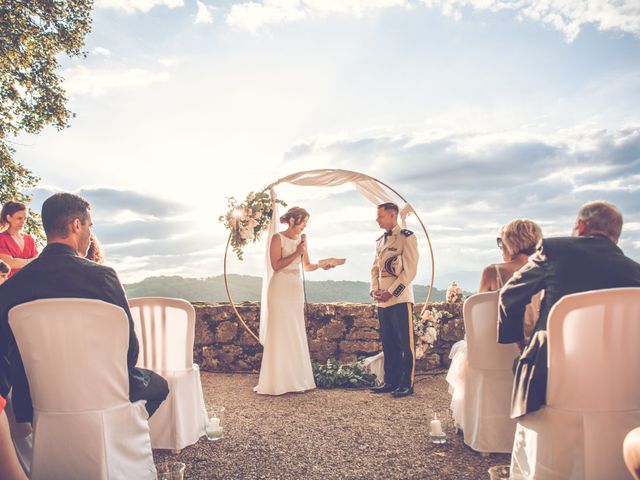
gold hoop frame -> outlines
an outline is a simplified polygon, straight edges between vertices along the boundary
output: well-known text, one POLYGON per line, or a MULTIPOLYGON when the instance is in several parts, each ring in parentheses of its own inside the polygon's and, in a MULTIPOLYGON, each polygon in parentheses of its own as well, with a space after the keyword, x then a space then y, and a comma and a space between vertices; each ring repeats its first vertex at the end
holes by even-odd
MULTIPOLYGON (((435 271, 435 264, 432 246, 428 232, 424 224, 416 211, 401 194, 387 184, 376 178, 359 172, 350 171, 346 170, 334 169, 334 171, 360 175, 383 186, 393 193, 407 205, 411 206, 411 212, 414 214, 420 225, 426 238, 429 250, 431 263, 431 278, 428 293, 421 314, 425 311, 429 303, 433 288, 435 271)), ((232 236, 230 233, 228 239, 225 249, 223 265, 223 271, 225 287, 229 302, 234 312, 247 332, 259 343, 259 338, 246 323, 237 309, 231 295, 230 289, 228 284, 227 271, 227 266, 228 250, 232 236)), ((271 188, 277 185, 283 180, 291 175, 286 176, 269 185, 267 188, 271 188)), ((320 171, 318 170, 313 170, 306 172, 297 172, 300 173, 312 173, 320 171)))

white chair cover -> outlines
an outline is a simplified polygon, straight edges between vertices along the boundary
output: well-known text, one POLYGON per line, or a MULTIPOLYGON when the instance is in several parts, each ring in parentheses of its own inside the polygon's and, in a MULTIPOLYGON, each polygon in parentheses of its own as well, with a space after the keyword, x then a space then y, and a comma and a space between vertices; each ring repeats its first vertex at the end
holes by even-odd
POLYGON ((195 311, 192 305, 186 300, 156 297, 143 297, 129 300, 136 333, 140 342, 140 352, 137 366, 151 370, 161 375, 167 380, 169 387, 169 395, 150 419, 151 442, 153 448, 180 450, 197 442, 205 433, 206 414, 199 368, 193 361, 193 350, 195 330, 195 311))
MULTIPOLYGON (((466 351, 466 365, 461 368, 463 385, 460 385, 464 393, 462 398, 457 399, 460 393, 457 386, 453 385, 453 398, 462 403, 459 408, 452 408, 455 424, 463 430, 464 442, 473 449, 480 452, 511 452, 516 425, 510 417, 510 406, 513 378, 512 368, 514 359, 518 356, 519 350, 515 344, 503 345, 497 343, 498 292, 487 292, 474 295, 468 298, 463 305, 463 313, 467 346, 466 351)), ((464 355, 465 350, 461 349, 460 353, 464 355)))
POLYGON ((545 408, 519 418, 512 456, 513 478, 542 480, 551 479, 585 479, 590 480, 631 478, 624 464, 622 449, 626 433, 640 423, 640 350, 637 344, 640 337, 640 288, 622 288, 579 293, 563 297, 551 310, 548 321, 548 383, 545 408))
POLYGON ((152 455, 146 409, 143 401, 133 403, 129 401, 129 384, 127 366, 127 353, 129 342, 129 326, 127 317, 122 308, 98 300, 78 299, 47 299, 34 301, 16 306, 9 311, 9 322, 22 358, 29 383, 34 410, 33 427, 33 457, 31 465, 31 479, 63 480, 78 479, 156 479, 156 472, 152 455))

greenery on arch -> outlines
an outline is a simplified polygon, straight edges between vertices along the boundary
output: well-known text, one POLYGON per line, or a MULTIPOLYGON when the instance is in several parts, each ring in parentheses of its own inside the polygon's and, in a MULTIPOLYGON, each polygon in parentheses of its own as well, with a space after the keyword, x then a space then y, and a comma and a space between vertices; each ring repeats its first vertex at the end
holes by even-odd
MULTIPOLYGON (((268 188, 257 192, 250 192, 242 203, 233 197, 227 197, 228 207, 226 214, 219 216, 219 221, 224 224, 226 229, 230 231, 230 243, 239 260, 243 260, 243 249, 250 241, 255 243, 259 240, 263 232, 268 230, 272 213, 272 204, 268 188)), ((275 202, 285 207, 288 206, 283 200, 276 199, 275 202)))

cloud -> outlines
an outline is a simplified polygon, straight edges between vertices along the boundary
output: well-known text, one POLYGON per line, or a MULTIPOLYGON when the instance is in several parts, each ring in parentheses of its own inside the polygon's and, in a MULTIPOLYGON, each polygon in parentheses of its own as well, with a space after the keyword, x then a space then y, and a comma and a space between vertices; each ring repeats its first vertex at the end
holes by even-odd
POLYGON ((213 23, 213 14, 214 8, 205 4, 201 1, 197 0, 197 12, 196 17, 194 21, 195 24, 209 24, 213 23))
MULTIPOLYGON (((527 217, 539 222, 546 236, 568 235, 580 205, 590 200, 606 199, 618 204, 632 226, 640 221, 637 205, 640 201, 640 126, 615 130, 591 129, 560 131, 547 135, 519 131, 509 132, 471 132, 436 134, 313 139, 296 144, 286 153, 283 169, 290 172, 306 170, 308 166, 346 169, 367 173, 390 185, 411 202, 432 233, 440 273, 463 267, 478 271, 487 264, 498 261, 492 243, 499 226, 514 218, 527 217)), ((344 205, 355 204, 356 200, 343 194, 337 198, 310 203, 312 210, 340 212, 344 205)), ((330 230, 336 234, 347 228, 361 232, 366 232, 366 213, 355 216, 356 225, 348 226, 349 219, 339 215, 330 230)), ((640 258, 638 247, 640 231, 633 227, 622 231, 632 258, 640 258)), ((312 213, 310 228, 315 218, 312 213)))
POLYGON ((96 8, 109 9, 117 10, 129 14, 133 14, 139 12, 145 13, 157 6, 165 6, 169 8, 176 8, 184 6, 184 0, 96 0, 95 5, 96 8))
MULTIPOLYGON (((190 209, 185 205, 170 201, 137 191, 112 188, 108 187, 84 187, 72 192, 84 198, 91 204, 93 220, 101 241, 108 244, 117 244, 130 242, 143 239, 157 239, 182 233, 188 228, 190 209)), ((31 192, 33 199, 31 207, 39 212, 44 201, 51 195, 62 190, 51 186, 41 186, 31 192)))
POLYGON ((385 8, 409 5, 407 0, 264 0, 260 2, 245 2, 233 5, 225 20, 232 28, 249 30, 254 33, 269 25, 298 21, 306 18, 322 16, 332 14, 344 14, 360 16, 367 12, 385 8))
MULTIPOLYGON (((496 12, 503 10, 513 11, 519 21, 529 20, 543 23, 563 33, 569 43, 574 40, 585 25, 593 25, 600 30, 611 30, 624 32, 640 36, 640 5, 637 1, 625 0, 592 2, 584 0, 567 0, 560 2, 544 0, 419 0, 423 5, 430 8, 439 8, 444 15, 459 19, 464 15, 466 9, 485 10, 496 12)), ((411 8, 413 4, 407 0, 263 0, 238 3, 232 6, 227 17, 227 22, 232 28, 249 30, 254 33, 270 25, 292 22, 332 14, 343 14, 361 16, 367 12, 392 7, 400 7, 411 8)))
MULTIPOLYGON (((198 252, 210 251, 214 245, 223 245, 223 239, 199 231, 199 219, 195 217, 189 206, 137 191, 104 187, 89 186, 73 191, 91 203, 94 226, 93 230, 100 241, 108 264, 114 266, 129 279, 141 279, 152 274, 185 274, 201 263, 206 263, 210 256, 220 256, 219 252, 204 254, 207 258, 198 260, 194 258, 198 252)), ((51 195, 62 190, 52 186, 40 186, 29 193, 34 197, 30 207, 39 212, 44 201, 51 195)))
POLYGON ((158 63, 163 66, 163 67, 168 68, 175 66, 183 62, 185 58, 174 56, 170 56, 172 57, 163 57, 159 59, 158 58, 158 63))
POLYGON ((101 96, 112 90, 128 88, 138 88, 147 86, 154 83, 167 81, 170 77, 169 73, 165 72, 154 72, 144 69, 136 68, 116 70, 100 69, 93 69, 83 66, 77 66, 66 69, 61 73, 65 80, 64 84, 67 92, 72 95, 80 95, 101 96))
POLYGON ((96 210, 106 217, 117 222, 117 216, 123 212, 133 212, 138 218, 143 217, 162 218, 179 216, 188 208, 182 204, 136 191, 106 187, 86 187, 78 190, 76 193, 85 198, 93 205, 94 210, 96 210))
POLYGON ((488 10, 494 12, 502 10, 511 10, 515 12, 517 19, 522 20, 526 19, 546 24, 562 32, 570 43, 577 37, 582 27, 588 24, 592 24, 600 30, 616 30, 640 36, 640 4, 634 0, 611 0, 607 1, 567 0, 562 1, 536 0, 421 0, 427 7, 437 7, 446 15, 451 16, 457 19, 461 17, 465 8, 472 8, 476 10, 488 10))
POLYGON ((493 190, 504 191, 517 184, 521 193, 524 184, 545 195, 558 189, 575 193, 590 189, 605 190, 605 182, 612 182, 610 191, 618 191, 623 184, 625 191, 634 191, 639 181, 632 175, 640 170, 640 127, 613 130, 601 130, 563 131, 550 135, 530 133, 520 131, 493 133, 478 132, 435 134, 420 136, 368 136, 356 138, 315 139, 294 145, 285 155, 285 169, 293 170, 311 162, 347 169, 365 168, 372 174, 403 183, 411 189, 418 189, 420 182, 428 182, 430 191, 477 195, 479 186, 490 195, 493 190), (431 185, 432 179, 438 179, 437 183, 431 185))
POLYGON ((98 46, 91 50, 91 53, 95 55, 106 56, 110 56, 111 54, 110 50, 109 50, 106 48, 98 46))

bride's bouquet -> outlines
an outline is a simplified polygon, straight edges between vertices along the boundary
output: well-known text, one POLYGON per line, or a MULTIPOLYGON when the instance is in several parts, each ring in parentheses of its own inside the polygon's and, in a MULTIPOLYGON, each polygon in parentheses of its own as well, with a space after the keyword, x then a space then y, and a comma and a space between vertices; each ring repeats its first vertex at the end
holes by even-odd
MULTIPOLYGON (((258 192, 250 192, 242 203, 238 201, 233 197, 227 197, 228 207, 227 214, 219 216, 219 221, 223 223, 230 232, 231 237, 230 242, 233 250, 236 254, 238 259, 242 260, 243 254, 243 249, 249 241, 254 242, 258 241, 262 233, 268 229, 270 220, 272 214, 271 201, 268 191, 265 189, 258 192)), ((284 206, 287 204, 284 201, 277 199, 276 202, 284 206)))

